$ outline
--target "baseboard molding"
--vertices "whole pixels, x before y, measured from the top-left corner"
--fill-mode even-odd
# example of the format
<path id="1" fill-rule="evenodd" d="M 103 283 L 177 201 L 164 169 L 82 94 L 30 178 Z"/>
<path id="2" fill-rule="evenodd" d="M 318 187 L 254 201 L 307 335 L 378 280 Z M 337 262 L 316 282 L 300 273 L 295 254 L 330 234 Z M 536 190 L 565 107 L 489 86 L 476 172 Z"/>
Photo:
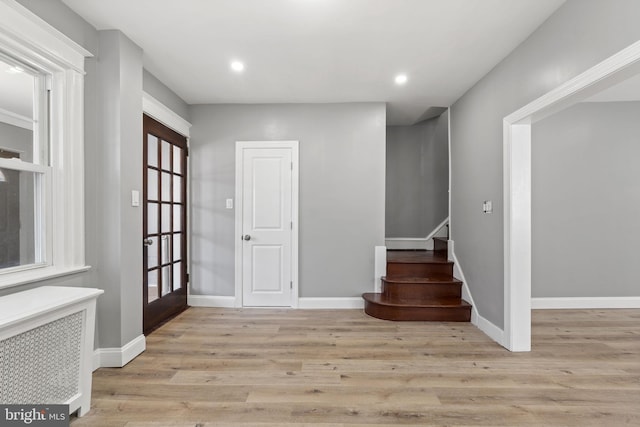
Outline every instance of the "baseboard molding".
<path id="1" fill-rule="evenodd" d="M 613 309 L 636 308 L 640 308 L 640 297 L 550 297 L 546 298 L 531 298 L 531 305 L 532 309 Z"/>
<path id="2" fill-rule="evenodd" d="M 220 296 L 198 295 L 188 295 L 187 302 L 189 306 L 196 307 L 206 307 L 229 308 L 236 308 L 236 298 L 233 296 Z"/>
<path id="3" fill-rule="evenodd" d="M 449 222 L 449 217 L 447 217 L 439 224 L 424 238 L 419 237 L 415 238 L 407 238 L 391 237 L 385 238 L 385 243 L 388 249 L 393 250 L 409 250 L 413 249 L 420 250 L 433 250 L 434 248 L 433 237 L 446 237 L 448 232 L 446 227 Z"/>
<path id="4" fill-rule="evenodd" d="M 480 315 L 478 313 L 474 305 L 474 310 L 472 311 L 472 315 L 471 322 L 479 329 L 483 332 L 489 337 L 497 343 L 505 347 L 504 334 L 504 330 L 498 327 L 491 322 Z"/>
<path id="5" fill-rule="evenodd" d="M 364 300 L 360 297 L 310 297 L 308 298 L 299 298 L 299 308 L 302 309 L 364 309 Z"/>
<path id="6" fill-rule="evenodd" d="M 360 297 L 311 297 L 307 298 L 298 298 L 298 309 L 360 309 L 364 308 L 364 300 Z M 188 295 L 188 305 L 195 307 L 230 308 L 236 308 L 235 301 L 235 297 L 228 296 Z"/>
<path id="7" fill-rule="evenodd" d="M 140 335 L 121 348 L 99 348 L 94 350 L 93 361 L 93 370 L 103 367 L 123 367 L 140 354 L 146 350 L 146 340 L 144 335 Z"/>
<path id="8" fill-rule="evenodd" d="M 433 242 L 431 239 L 421 238 L 385 238 L 385 244 L 388 250 L 433 250 Z"/>
<path id="9" fill-rule="evenodd" d="M 449 240 L 448 245 L 448 258 L 454 262 L 454 276 L 463 282 L 462 291 L 462 298 L 472 305 L 471 323 L 496 342 L 504 347 L 504 331 L 480 315 L 472 295 L 460 263 L 458 260 L 454 249 L 455 245 L 453 240 Z"/>

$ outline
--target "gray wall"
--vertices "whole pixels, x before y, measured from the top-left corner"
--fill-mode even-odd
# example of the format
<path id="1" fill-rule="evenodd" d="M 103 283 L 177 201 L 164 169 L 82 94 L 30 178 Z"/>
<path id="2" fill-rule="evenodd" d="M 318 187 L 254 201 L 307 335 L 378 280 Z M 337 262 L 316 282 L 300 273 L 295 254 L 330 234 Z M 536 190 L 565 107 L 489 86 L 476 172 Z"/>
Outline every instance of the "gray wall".
<path id="1" fill-rule="evenodd" d="M 105 293 L 98 301 L 98 328 L 101 347 L 120 347 L 142 333 L 142 207 L 131 207 L 131 190 L 142 191 L 142 50 L 117 30 L 99 32 L 98 93 L 99 138 L 96 145 L 87 145 L 86 157 L 93 168 L 86 167 L 96 178 L 92 183 L 96 206 L 95 217 L 88 218 L 87 228 L 95 228 L 95 241 L 87 242 L 87 246 L 95 246 L 92 250 L 95 257 L 94 276 Z"/>
<path id="2" fill-rule="evenodd" d="M 300 144 L 300 209 L 299 272 L 301 297 L 354 297 L 373 288 L 374 246 L 384 244 L 385 164 L 385 105 L 381 103 L 355 103 L 347 104 L 213 105 L 191 106 L 190 113 L 193 125 L 191 142 L 192 228 L 192 294 L 234 296 L 234 210 L 225 210 L 225 198 L 235 198 L 235 142 L 239 140 L 298 140 Z"/>
<path id="3" fill-rule="evenodd" d="M 440 116 L 412 126 L 387 126 L 386 136 L 386 237 L 423 238 L 430 234 L 448 215 L 448 189 L 449 185 L 448 148 L 448 111 Z"/>
<path id="4" fill-rule="evenodd" d="M 502 120 L 507 115 L 634 42 L 640 39 L 640 26 L 636 23 L 640 12 L 640 3 L 636 0 L 569 0 L 523 43 L 455 103 L 451 110 L 452 211 L 450 232 L 455 242 L 455 249 L 480 315 L 503 328 L 504 293 L 503 266 L 503 187 Z M 482 200 L 494 200 L 494 213 L 489 215 L 482 213 Z"/>
<path id="5" fill-rule="evenodd" d="M 174 92 L 152 74 L 145 69 L 143 72 L 143 90 L 152 96 L 174 112 L 189 122 L 189 116 L 188 105 Z"/>
<path id="6" fill-rule="evenodd" d="M 617 103 L 585 103 L 577 105 L 534 124 L 532 128 L 532 249 L 532 297 L 612 297 L 640 295 L 637 279 L 640 275 L 640 264 L 637 259 L 640 236 L 640 169 L 637 164 L 640 157 L 640 102 L 621 102 Z"/>

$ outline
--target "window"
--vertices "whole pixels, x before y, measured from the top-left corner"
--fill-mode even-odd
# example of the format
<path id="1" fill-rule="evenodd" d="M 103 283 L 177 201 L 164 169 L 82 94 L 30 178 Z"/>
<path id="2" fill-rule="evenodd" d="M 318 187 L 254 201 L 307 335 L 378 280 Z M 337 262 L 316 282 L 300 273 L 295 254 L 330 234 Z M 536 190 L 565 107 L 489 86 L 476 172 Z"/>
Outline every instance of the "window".
<path id="1" fill-rule="evenodd" d="M 50 179 L 50 171 L 47 160 L 48 138 L 46 133 L 48 94 L 44 83 L 46 76 L 38 73 L 19 61 L 0 53 L 0 145 L 0 271 L 12 271 L 45 265 L 49 255 L 46 250 L 46 233 L 44 203 L 46 181 Z"/>
<path id="2" fill-rule="evenodd" d="M 86 270 L 84 259 L 84 200 L 83 101 L 84 59 L 89 53 L 15 1 L 0 2 L 0 82 L 0 288 L 41 280 Z"/>

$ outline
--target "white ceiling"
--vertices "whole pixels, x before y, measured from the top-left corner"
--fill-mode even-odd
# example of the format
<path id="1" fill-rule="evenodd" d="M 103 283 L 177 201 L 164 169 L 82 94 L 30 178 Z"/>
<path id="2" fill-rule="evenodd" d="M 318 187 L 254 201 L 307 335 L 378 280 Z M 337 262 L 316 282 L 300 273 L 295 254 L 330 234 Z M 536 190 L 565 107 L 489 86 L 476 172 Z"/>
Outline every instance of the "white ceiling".
<path id="1" fill-rule="evenodd" d="M 365 102 L 382 100 L 387 103 L 388 124 L 413 124 L 432 106 L 449 106 L 519 44 L 562 4 L 564 0 L 181 0 L 62 0 L 98 29 L 120 29 L 144 50 L 144 66 L 190 104 L 227 103 Z M 245 61 L 246 69 L 242 74 L 231 73 L 229 63 L 233 58 Z M 407 73 L 409 81 L 405 86 L 396 86 L 392 79 L 399 72 Z"/>

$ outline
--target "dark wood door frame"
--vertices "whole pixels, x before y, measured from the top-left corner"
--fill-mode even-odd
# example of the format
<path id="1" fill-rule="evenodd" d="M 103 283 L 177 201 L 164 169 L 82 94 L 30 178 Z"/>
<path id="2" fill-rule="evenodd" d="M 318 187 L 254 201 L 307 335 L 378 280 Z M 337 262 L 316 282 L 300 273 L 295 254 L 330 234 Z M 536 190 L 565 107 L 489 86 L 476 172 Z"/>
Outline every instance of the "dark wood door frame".
<path id="1" fill-rule="evenodd" d="M 187 288 L 188 284 L 187 265 L 187 149 L 187 138 L 144 114 L 143 119 L 143 306 L 143 332 L 147 334 L 164 322 L 187 308 Z M 149 275 L 156 277 L 155 294 L 150 296 Z M 150 206 L 156 213 L 156 224 L 150 224 L 149 219 Z M 150 189 L 149 174 L 154 174 L 157 188 Z M 150 256 L 157 256 L 157 262 L 150 266 L 149 261 Z M 150 144 L 156 152 L 150 154 Z M 149 164 L 156 154 L 154 164 Z M 149 199 L 150 193 L 156 198 Z M 156 243 L 149 246 L 148 242 Z"/>

